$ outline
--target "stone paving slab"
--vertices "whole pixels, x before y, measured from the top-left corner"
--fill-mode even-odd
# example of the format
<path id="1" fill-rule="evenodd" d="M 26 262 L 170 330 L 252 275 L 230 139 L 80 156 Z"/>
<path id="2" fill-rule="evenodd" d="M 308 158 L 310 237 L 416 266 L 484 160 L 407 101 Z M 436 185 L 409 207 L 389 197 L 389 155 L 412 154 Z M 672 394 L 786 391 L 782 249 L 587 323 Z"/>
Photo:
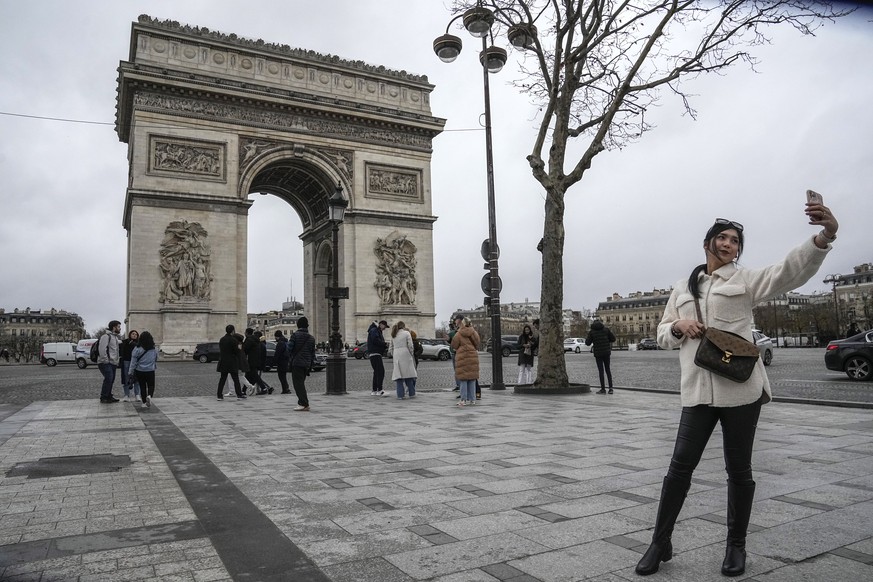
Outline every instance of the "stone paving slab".
<path id="1" fill-rule="evenodd" d="M 150 411 L 131 404 L 103 405 L 90 401 L 38 402 L 0 414 L 0 580 L 280 580 L 484 582 L 619 581 L 638 580 L 632 569 L 650 540 L 661 482 L 668 464 L 680 410 L 677 396 L 619 391 L 613 396 L 522 396 L 485 390 L 479 406 L 459 408 L 452 392 L 421 392 L 416 399 L 374 398 L 362 391 L 344 396 L 311 395 L 312 412 L 293 412 L 294 399 L 272 396 L 220 402 L 206 397 L 156 398 Z M 873 580 L 873 426 L 868 411 L 773 403 L 763 407 L 754 462 L 758 487 L 748 542 L 750 556 L 745 580 Z M 651 580 L 724 580 L 719 571 L 724 546 L 725 478 L 720 436 L 716 430 L 697 472 L 674 535 L 676 554 Z M 33 478 L 11 471 L 47 458 L 81 455 L 129 455 L 131 464 L 112 472 Z M 270 551 L 255 555 L 263 573 L 252 572 L 246 546 L 279 540 L 297 556 L 286 566 L 276 563 Z M 167 438 L 178 441 L 178 449 L 168 450 Z"/>

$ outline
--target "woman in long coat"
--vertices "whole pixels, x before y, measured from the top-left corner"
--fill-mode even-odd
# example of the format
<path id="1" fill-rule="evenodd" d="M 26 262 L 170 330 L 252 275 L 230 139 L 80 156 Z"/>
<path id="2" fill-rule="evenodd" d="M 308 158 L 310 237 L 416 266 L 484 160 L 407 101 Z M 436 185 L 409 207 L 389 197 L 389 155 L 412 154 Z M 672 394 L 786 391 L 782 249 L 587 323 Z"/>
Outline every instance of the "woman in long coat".
<path id="1" fill-rule="evenodd" d="M 532 328 L 528 325 L 524 325 L 523 330 L 517 341 L 517 345 L 519 348 L 518 360 L 517 361 L 519 370 L 517 383 L 520 385 L 528 385 L 533 383 L 532 373 L 532 369 L 534 362 L 534 353 L 538 343 L 533 333 Z"/>
<path id="2" fill-rule="evenodd" d="M 474 405 L 476 401 L 475 387 L 479 376 L 479 363 L 478 350 L 480 338 L 469 319 L 463 318 L 461 325 L 452 339 L 452 347 L 455 351 L 455 374 L 460 386 L 460 399 L 458 406 Z"/>
<path id="3" fill-rule="evenodd" d="M 408 393 L 409 398 L 414 398 L 417 378 L 414 356 L 414 344 L 410 333 L 405 328 L 404 321 L 397 321 L 392 328 L 392 350 L 393 368 L 392 379 L 396 385 L 397 399 L 404 399 L 404 384 Z"/>

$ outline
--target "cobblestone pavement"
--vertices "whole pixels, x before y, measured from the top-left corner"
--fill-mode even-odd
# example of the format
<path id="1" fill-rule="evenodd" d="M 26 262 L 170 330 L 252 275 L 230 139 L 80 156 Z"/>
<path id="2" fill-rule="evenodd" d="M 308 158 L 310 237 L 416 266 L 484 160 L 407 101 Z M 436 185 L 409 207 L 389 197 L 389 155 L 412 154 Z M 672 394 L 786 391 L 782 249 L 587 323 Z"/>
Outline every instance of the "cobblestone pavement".
<path id="1" fill-rule="evenodd" d="M 386 582 L 551 582 L 640 580 L 632 571 L 650 539 L 660 486 L 672 449 L 680 409 L 677 395 L 617 390 L 614 395 L 528 396 L 486 390 L 479 405 L 459 408 L 451 391 L 420 392 L 415 399 L 380 398 L 358 389 L 341 398 L 311 391 L 312 412 L 293 412 L 293 396 L 216 401 L 210 389 L 207 396 L 158 396 L 149 410 L 127 403 L 100 405 L 95 398 L 0 405 L 0 581 L 112 581 L 116 580 Z M 765 405 L 759 424 L 754 463 L 758 485 L 748 541 L 747 580 L 775 582 L 873 580 L 873 423 L 868 410 L 779 403 Z M 724 548 L 725 479 L 720 440 L 715 434 L 699 466 L 674 534 L 675 556 L 650 580 L 717 581 Z M 198 366 L 182 366 L 171 373 L 183 377 Z M 56 371 L 34 368 L 44 377 Z"/>
<path id="2" fill-rule="evenodd" d="M 842 373 L 825 370 L 823 361 L 824 349 L 781 349 L 776 351 L 773 363 L 767 370 L 776 397 L 807 399 L 813 401 L 861 402 L 873 405 L 873 382 L 852 382 Z M 98 396 L 101 377 L 95 365 L 79 371 L 74 365 L 60 365 L 54 368 L 39 365 L 13 366 L 0 363 L 0 403 L 27 403 L 43 400 L 86 399 Z M 611 356 L 615 385 L 673 392 L 677 391 L 679 372 L 677 351 L 657 351 L 635 352 L 617 351 Z M 213 395 L 218 379 L 214 364 L 187 362 L 160 362 L 157 375 L 157 391 L 164 396 Z M 453 386 L 451 362 L 422 361 L 419 367 L 419 389 L 423 391 L 441 390 Z M 566 361 L 571 381 L 595 385 L 599 383 L 593 357 L 587 353 L 566 355 Z M 367 360 L 347 360 L 347 389 L 353 391 L 370 391 L 372 371 Z M 322 394 L 325 390 L 325 372 L 316 372 L 306 381 L 310 392 Z M 516 359 L 512 357 L 504 361 L 504 381 L 511 385 L 517 377 Z M 483 384 L 491 384 L 491 355 L 481 354 L 481 380 Z M 273 386 L 279 386 L 274 372 L 266 376 Z M 391 360 L 386 360 L 387 374 L 390 380 Z M 115 394 L 121 392 L 117 380 Z"/>

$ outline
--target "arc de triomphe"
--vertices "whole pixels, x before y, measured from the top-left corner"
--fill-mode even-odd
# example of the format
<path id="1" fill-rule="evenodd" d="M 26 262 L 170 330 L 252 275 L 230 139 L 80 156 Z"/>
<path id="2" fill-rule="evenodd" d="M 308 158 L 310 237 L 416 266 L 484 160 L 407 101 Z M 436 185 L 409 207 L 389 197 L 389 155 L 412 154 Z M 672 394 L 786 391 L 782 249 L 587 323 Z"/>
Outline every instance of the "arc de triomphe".
<path id="1" fill-rule="evenodd" d="M 350 297 L 341 302 L 340 330 L 347 342 L 364 335 L 371 320 L 403 320 L 425 337 L 434 335 L 433 221 L 430 166 L 433 138 L 440 133 L 446 121 L 431 116 L 429 96 L 433 88 L 424 77 L 315 53 L 141 16 L 132 26 L 129 60 L 119 64 L 116 128 L 120 140 L 128 144 L 129 176 L 123 223 L 128 233 L 127 328 L 151 331 L 164 352 L 175 353 L 204 341 L 217 341 L 228 323 L 245 328 L 247 307 L 247 217 L 253 193 L 271 194 L 285 200 L 301 219 L 304 254 L 305 305 L 311 331 L 320 342 L 328 339 L 329 319 L 325 288 L 330 286 L 332 252 L 326 202 L 339 186 L 349 203 L 339 235 L 339 286 L 349 287 Z"/>

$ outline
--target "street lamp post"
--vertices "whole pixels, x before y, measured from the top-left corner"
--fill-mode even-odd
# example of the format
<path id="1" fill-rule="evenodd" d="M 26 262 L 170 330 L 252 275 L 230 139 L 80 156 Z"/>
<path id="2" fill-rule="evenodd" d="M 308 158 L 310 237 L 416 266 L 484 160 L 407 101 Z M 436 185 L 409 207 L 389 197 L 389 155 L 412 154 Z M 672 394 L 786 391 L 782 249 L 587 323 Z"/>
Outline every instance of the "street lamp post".
<path id="1" fill-rule="evenodd" d="M 460 38 L 447 32 L 454 22 L 462 17 L 464 26 L 471 35 L 482 40 L 482 49 L 480 56 L 483 72 L 484 105 L 488 220 L 488 238 L 482 246 L 482 255 L 486 262 L 487 273 L 482 284 L 487 296 L 485 305 L 491 323 L 492 367 L 491 390 L 504 390 L 502 359 L 500 292 L 502 288 L 498 267 L 499 251 L 497 239 L 491 119 L 489 73 L 498 73 L 507 61 L 507 51 L 493 45 L 487 46 L 495 18 L 494 13 L 480 3 L 449 21 L 445 34 L 434 40 L 433 49 L 440 60 L 447 63 L 453 62 L 462 50 L 462 42 Z M 512 45 L 520 49 L 529 48 L 535 41 L 536 29 L 532 24 L 523 23 L 510 25 L 507 36 Z"/>
<path id="2" fill-rule="evenodd" d="M 329 351 L 326 369 L 326 395 L 338 395 L 347 394 L 346 385 L 346 358 L 342 349 L 343 343 L 339 328 L 339 299 L 349 299 L 349 287 L 339 287 L 339 261 L 338 236 L 339 226 L 343 221 L 345 209 L 348 205 L 342 194 L 342 186 L 338 183 L 334 193 L 328 201 L 329 220 L 332 227 L 332 274 L 331 287 L 325 288 L 325 297 L 331 301 L 331 332 L 329 340 Z"/>
<path id="3" fill-rule="evenodd" d="M 829 274 L 822 282 L 832 284 L 832 288 L 834 305 L 836 322 L 836 336 L 840 338 L 840 318 L 836 288 L 838 282 L 842 281 L 842 276 L 838 274 Z"/>

